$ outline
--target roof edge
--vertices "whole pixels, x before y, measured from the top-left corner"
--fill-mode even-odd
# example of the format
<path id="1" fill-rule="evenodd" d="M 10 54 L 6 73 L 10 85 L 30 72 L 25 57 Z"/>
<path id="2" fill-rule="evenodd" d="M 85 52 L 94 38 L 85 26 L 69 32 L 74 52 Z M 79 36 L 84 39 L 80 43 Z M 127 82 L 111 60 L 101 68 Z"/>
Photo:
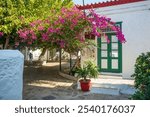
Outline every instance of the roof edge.
<path id="1" fill-rule="evenodd" d="M 93 4 L 82 5 L 84 6 L 80 5 L 76 5 L 77 8 L 81 10 L 83 10 L 95 8 L 107 7 L 112 6 L 125 4 L 137 2 L 145 1 L 147 0 L 116 0 L 112 1 L 101 2 Z"/>

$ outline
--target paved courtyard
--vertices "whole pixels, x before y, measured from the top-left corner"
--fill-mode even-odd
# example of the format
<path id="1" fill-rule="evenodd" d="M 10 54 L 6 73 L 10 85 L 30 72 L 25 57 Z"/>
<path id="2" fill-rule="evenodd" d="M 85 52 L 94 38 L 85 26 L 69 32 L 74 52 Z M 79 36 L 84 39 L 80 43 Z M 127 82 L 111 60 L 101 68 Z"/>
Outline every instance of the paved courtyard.
<path id="1" fill-rule="evenodd" d="M 86 92 L 83 92 L 77 89 L 77 83 L 74 81 L 66 79 L 65 78 L 58 75 L 59 68 L 59 64 L 56 62 L 51 62 L 53 63 L 49 63 L 44 66 L 40 66 L 34 65 L 25 66 L 24 71 L 24 84 L 23 99 L 28 100 L 125 100 L 129 99 L 130 95 L 122 95 L 124 94 L 116 95 L 109 95 Z M 66 66 L 65 62 L 62 66 L 63 68 L 63 70 Z"/>

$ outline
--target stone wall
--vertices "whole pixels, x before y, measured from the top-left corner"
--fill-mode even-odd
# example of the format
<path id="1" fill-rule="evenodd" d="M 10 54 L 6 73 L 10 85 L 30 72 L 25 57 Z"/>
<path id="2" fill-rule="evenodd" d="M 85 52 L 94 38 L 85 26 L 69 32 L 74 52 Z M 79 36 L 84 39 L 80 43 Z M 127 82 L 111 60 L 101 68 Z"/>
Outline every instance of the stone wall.
<path id="1" fill-rule="evenodd" d="M 85 64 L 84 63 L 84 62 L 89 60 L 95 62 L 96 65 L 97 63 L 97 47 L 96 47 L 93 45 L 92 45 L 88 47 L 83 49 L 81 53 L 82 57 L 81 55 L 81 65 Z M 97 40 L 93 40 L 93 44 L 94 42 L 97 43 L 95 41 Z"/>
<path id="2" fill-rule="evenodd" d="M 22 99 L 23 82 L 23 71 L 24 61 L 24 57 L 19 51 L 15 50 L 0 50 L 0 99 L 5 100 L 18 100 Z"/>

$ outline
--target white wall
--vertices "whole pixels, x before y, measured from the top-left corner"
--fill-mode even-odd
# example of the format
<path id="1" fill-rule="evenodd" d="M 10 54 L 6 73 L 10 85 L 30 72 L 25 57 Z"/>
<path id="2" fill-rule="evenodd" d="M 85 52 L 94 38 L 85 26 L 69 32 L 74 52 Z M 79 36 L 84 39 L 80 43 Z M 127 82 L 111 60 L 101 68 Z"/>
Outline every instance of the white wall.
<path id="1" fill-rule="evenodd" d="M 33 55 L 33 60 L 38 60 L 41 53 L 41 50 L 39 49 L 33 50 L 29 50 L 26 46 L 25 49 L 21 51 L 24 56 L 25 60 L 29 60 L 29 53 L 30 51 Z"/>
<path id="2" fill-rule="evenodd" d="M 139 2 L 121 5 L 114 6 L 103 8 L 96 9 L 96 12 L 100 14 L 106 15 L 108 17 L 112 18 L 113 21 L 118 22 L 122 21 L 122 29 L 124 34 L 127 41 L 124 45 L 123 43 L 123 74 L 122 72 L 123 78 L 130 78 L 131 74 L 133 74 L 134 70 L 134 66 L 136 58 L 143 52 L 145 52 L 150 51 L 150 1 L 145 1 L 143 2 Z"/>
<path id="3" fill-rule="evenodd" d="M 22 99 L 23 83 L 23 69 L 24 61 L 24 57 L 19 51 L 15 50 L 0 50 L 0 99 L 7 100 L 5 99 L 12 100 L 17 100 Z"/>

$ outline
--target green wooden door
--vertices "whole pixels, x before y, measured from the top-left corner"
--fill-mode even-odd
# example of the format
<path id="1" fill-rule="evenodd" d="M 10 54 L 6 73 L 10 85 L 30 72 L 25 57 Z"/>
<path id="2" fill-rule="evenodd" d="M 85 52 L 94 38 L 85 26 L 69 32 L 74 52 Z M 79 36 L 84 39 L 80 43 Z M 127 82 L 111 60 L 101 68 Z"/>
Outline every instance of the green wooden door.
<path id="1" fill-rule="evenodd" d="M 100 72 L 105 72 L 120 73 L 122 72 L 122 45 L 118 40 L 115 34 L 112 33 L 107 35 L 110 40 L 110 43 L 108 44 L 105 38 L 101 37 L 102 38 L 98 38 L 98 47 L 99 45 L 98 52 L 98 65 L 100 69 Z"/>

